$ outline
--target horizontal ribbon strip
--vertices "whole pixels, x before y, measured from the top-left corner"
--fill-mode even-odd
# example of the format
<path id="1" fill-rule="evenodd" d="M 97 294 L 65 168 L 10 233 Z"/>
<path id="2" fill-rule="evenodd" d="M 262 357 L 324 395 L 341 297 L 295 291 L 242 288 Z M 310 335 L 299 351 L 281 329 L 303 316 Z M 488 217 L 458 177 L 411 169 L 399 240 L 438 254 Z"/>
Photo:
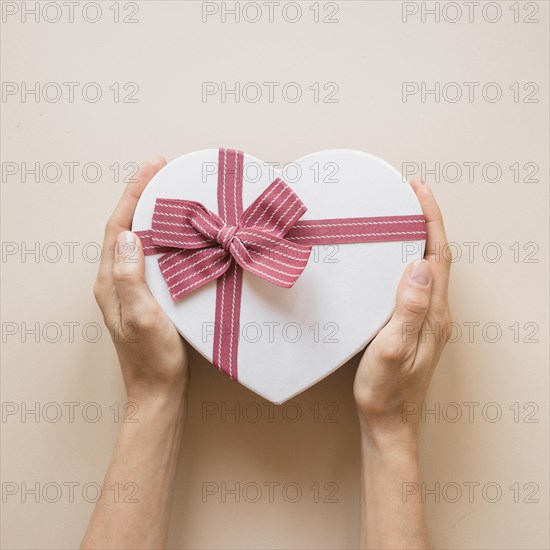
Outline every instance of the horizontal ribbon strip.
<path id="1" fill-rule="evenodd" d="M 137 231 L 146 255 L 162 253 L 158 263 L 172 298 L 176 300 L 217 279 L 213 353 L 213 363 L 232 379 L 238 380 L 237 364 L 239 327 L 243 269 L 283 288 L 291 288 L 307 265 L 312 245 L 421 240 L 426 238 L 425 218 L 421 215 L 327 219 L 298 221 L 307 209 L 295 192 L 278 177 L 242 212 L 243 152 L 219 148 L 218 157 L 218 215 L 197 202 L 177 199 L 157 198 L 153 214 L 151 230 Z"/>

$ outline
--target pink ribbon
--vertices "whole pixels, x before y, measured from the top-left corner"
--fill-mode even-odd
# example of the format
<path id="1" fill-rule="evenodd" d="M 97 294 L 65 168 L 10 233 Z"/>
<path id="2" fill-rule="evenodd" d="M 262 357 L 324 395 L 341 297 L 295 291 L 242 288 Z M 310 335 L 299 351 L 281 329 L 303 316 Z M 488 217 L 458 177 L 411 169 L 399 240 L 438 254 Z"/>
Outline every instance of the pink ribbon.
<path id="1" fill-rule="evenodd" d="M 141 237 L 145 256 L 164 252 L 158 261 L 161 272 L 168 286 L 172 299 L 176 300 L 217 278 L 217 288 L 213 352 L 213 363 L 232 379 L 237 380 L 237 358 L 243 269 L 283 288 L 291 288 L 305 268 L 313 245 L 412 240 L 426 239 L 425 219 L 422 215 L 310 220 L 298 221 L 307 209 L 295 192 L 278 177 L 242 212 L 243 152 L 220 148 L 218 168 L 218 215 L 196 201 L 156 198 L 151 230 L 135 232 Z"/>

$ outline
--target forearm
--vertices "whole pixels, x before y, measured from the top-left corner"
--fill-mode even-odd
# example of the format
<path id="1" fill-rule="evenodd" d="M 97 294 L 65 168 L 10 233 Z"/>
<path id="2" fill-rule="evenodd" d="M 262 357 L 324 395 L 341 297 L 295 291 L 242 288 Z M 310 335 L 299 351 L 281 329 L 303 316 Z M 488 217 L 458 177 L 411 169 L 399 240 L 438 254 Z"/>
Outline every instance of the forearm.
<path id="1" fill-rule="evenodd" d="M 380 433 L 376 434 L 367 429 L 362 429 L 362 495 L 361 518 L 361 549 L 431 549 L 420 493 L 408 494 L 407 489 L 418 484 L 418 465 L 416 436 L 399 432 Z"/>
<path id="2" fill-rule="evenodd" d="M 182 394 L 181 398 L 156 397 L 139 404 L 139 410 L 136 416 L 138 421 L 122 424 L 108 470 L 104 479 L 102 495 L 97 503 L 80 548 L 164 548 L 168 528 L 175 475 L 180 448 L 185 410 L 185 399 Z M 124 483 L 137 490 L 130 498 L 125 498 Z M 114 483 L 121 489 L 118 498 L 114 498 L 113 491 L 109 489 Z"/>

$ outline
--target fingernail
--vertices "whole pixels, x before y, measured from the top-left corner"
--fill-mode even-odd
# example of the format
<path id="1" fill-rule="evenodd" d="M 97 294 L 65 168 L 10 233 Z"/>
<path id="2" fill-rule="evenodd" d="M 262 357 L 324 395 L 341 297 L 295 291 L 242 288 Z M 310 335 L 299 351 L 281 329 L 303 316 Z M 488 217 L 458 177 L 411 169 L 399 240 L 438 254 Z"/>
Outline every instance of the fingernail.
<path id="1" fill-rule="evenodd" d="M 119 254 L 125 257 L 130 255 L 134 250 L 135 243 L 134 234 L 130 231 L 124 231 L 119 234 L 117 239 Z"/>
<path id="2" fill-rule="evenodd" d="M 414 262 L 410 272 L 410 279 L 416 283 L 420 285 L 424 286 L 428 285 L 431 275 L 431 271 L 429 266 L 427 262 L 422 260 L 418 260 Z"/>

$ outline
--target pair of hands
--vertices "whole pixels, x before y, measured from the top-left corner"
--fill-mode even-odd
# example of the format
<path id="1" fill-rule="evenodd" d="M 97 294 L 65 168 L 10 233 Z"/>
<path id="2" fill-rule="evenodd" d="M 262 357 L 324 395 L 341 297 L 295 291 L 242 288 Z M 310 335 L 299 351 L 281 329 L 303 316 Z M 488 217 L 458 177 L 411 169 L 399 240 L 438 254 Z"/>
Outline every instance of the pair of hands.
<path id="1" fill-rule="evenodd" d="M 412 180 L 411 185 L 417 196 L 426 219 L 428 232 L 425 260 L 415 262 L 407 267 L 398 288 L 395 314 L 368 346 L 360 362 L 354 385 L 354 394 L 362 429 L 377 437 L 396 430 L 404 437 L 415 438 L 419 415 L 407 415 L 407 423 L 403 422 L 403 407 L 406 403 L 421 404 L 446 341 L 447 326 L 451 321 L 447 298 L 447 291 L 451 259 L 445 254 L 436 254 L 436 250 L 442 250 L 447 243 L 441 213 L 431 190 L 419 180 Z M 145 266 L 141 241 L 130 230 L 136 205 L 147 184 L 167 162 L 160 157 L 151 162 L 142 164 L 133 182 L 129 183 L 106 226 L 102 257 L 94 293 L 113 338 L 129 400 L 140 403 L 156 397 L 180 396 L 187 391 L 190 376 L 186 344 L 147 288 L 144 276 Z"/>

